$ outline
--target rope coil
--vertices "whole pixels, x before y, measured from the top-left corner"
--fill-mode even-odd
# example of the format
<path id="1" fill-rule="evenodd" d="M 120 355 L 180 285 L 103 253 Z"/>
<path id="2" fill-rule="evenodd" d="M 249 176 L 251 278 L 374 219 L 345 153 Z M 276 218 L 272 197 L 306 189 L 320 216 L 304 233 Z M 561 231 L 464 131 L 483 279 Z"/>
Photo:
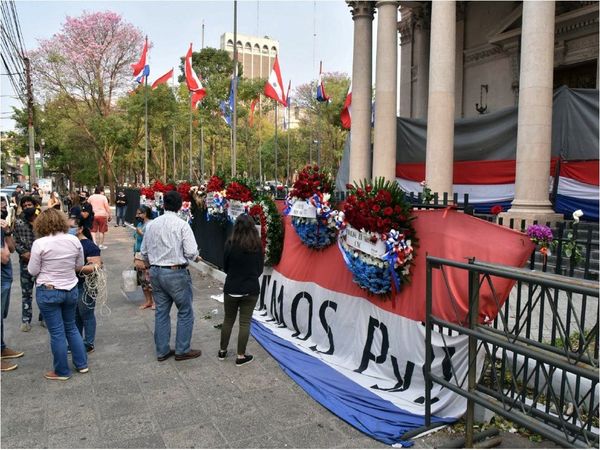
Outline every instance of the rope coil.
<path id="1" fill-rule="evenodd" d="M 81 274 L 84 279 L 84 283 L 82 299 L 83 303 L 90 309 L 94 308 L 94 302 L 96 308 L 99 309 L 101 316 L 109 316 L 111 312 L 108 302 L 107 287 L 107 279 L 106 272 L 103 267 L 96 266 L 93 272 L 86 274 Z"/>

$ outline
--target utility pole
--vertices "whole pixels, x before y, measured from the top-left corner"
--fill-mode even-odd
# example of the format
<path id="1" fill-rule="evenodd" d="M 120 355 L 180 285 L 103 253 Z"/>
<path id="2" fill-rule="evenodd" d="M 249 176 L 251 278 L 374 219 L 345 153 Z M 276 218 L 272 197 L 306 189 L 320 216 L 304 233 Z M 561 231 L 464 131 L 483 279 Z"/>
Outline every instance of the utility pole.
<path id="1" fill-rule="evenodd" d="M 34 131 L 33 120 L 34 106 L 30 62 L 29 58 L 25 57 L 24 62 L 26 75 L 27 91 L 28 126 L 29 154 L 30 163 L 29 174 L 30 190 L 35 182 L 37 184 L 37 177 L 35 165 Z"/>
<path id="2" fill-rule="evenodd" d="M 232 130 L 232 143 L 231 166 L 231 173 L 232 177 L 236 176 L 237 169 L 236 165 L 237 151 L 237 84 L 238 62 L 237 35 L 237 0 L 234 0 L 234 43 L 233 58 L 234 62 L 233 77 L 232 84 L 233 82 L 233 97 L 232 124 L 231 122 Z"/>

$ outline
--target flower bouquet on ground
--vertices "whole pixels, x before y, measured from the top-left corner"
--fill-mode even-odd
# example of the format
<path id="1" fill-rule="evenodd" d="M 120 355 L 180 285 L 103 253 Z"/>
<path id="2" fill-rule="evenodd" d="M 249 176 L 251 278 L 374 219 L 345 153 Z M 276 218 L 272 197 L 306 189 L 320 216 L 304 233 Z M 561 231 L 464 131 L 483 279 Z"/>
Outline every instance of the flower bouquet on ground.
<path id="1" fill-rule="evenodd" d="M 291 216 L 292 225 L 304 245 L 314 249 L 322 249 L 330 245 L 336 240 L 337 230 L 330 204 L 330 200 L 333 184 L 332 175 L 321 172 L 318 166 L 307 165 L 299 172 L 298 177 L 286 198 L 286 208 L 284 213 Z"/>
<path id="2" fill-rule="evenodd" d="M 222 178 L 214 174 L 209 180 L 206 187 L 206 192 L 207 220 L 216 219 L 214 220 L 226 221 L 227 217 L 227 201 L 226 197 L 225 184 Z"/>
<path id="3" fill-rule="evenodd" d="M 262 195 L 251 207 L 248 214 L 257 220 L 259 227 L 259 231 L 263 248 L 265 265 L 269 266 L 273 266 L 279 263 L 282 254 L 283 246 L 284 229 L 281 216 L 272 198 L 268 195 Z"/>
<path id="4" fill-rule="evenodd" d="M 240 214 L 247 213 L 252 205 L 254 200 L 257 196 L 256 191 L 250 182 L 242 178 L 232 178 L 231 182 L 226 186 L 225 195 L 227 203 L 227 214 L 228 218 L 231 222 L 235 222 L 236 219 Z"/>
<path id="5" fill-rule="evenodd" d="M 383 295 L 399 291 L 404 283 L 410 282 L 410 269 L 413 262 L 416 237 L 412 222 L 414 218 L 411 213 L 411 208 L 399 186 L 394 182 L 387 181 L 382 178 L 378 178 L 372 183 L 365 181 L 357 185 L 347 185 L 348 195 L 343 210 L 337 213 L 335 220 L 340 232 L 338 243 L 346 264 L 353 275 L 353 280 L 362 288 L 374 294 Z"/>

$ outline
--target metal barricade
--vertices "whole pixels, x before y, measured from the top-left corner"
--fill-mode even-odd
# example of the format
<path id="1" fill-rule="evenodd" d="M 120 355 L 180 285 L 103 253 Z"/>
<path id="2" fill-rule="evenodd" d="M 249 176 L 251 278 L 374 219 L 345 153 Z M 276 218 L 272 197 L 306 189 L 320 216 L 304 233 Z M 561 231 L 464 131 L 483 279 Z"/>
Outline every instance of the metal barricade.
<path id="1" fill-rule="evenodd" d="M 595 282 L 471 260 L 465 263 L 427 256 L 426 317 L 426 361 L 424 369 L 427 389 L 425 395 L 426 426 L 431 423 L 431 385 L 436 383 L 467 399 L 466 428 L 466 448 L 473 445 L 474 405 L 478 404 L 564 447 L 599 447 L 598 405 L 599 401 L 598 328 L 599 284 Z M 433 276 L 441 276 L 446 281 L 448 268 L 457 268 L 468 272 L 469 286 L 469 312 L 467 321 L 457 317 L 456 321 L 442 320 L 432 314 Z M 452 365 L 452 378 L 436 376 L 431 370 L 432 357 L 431 350 L 432 327 L 442 327 L 468 336 L 469 342 L 467 375 L 459 380 Z M 481 323 L 479 317 L 480 292 L 484 287 L 492 295 L 498 315 L 487 323 Z M 515 280 L 509 298 L 499 298 L 493 284 L 500 278 Z M 477 355 L 484 355 L 482 372 L 477 377 Z"/>

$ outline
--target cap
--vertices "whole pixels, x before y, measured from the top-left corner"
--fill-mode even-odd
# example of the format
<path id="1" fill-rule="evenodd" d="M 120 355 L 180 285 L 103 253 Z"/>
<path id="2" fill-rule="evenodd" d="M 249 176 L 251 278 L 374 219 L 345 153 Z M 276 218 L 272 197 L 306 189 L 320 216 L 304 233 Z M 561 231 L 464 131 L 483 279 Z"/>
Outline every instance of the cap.
<path id="1" fill-rule="evenodd" d="M 79 219 L 81 213 L 81 209 L 78 207 L 76 206 L 71 208 L 69 214 L 69 218 Z"/>

